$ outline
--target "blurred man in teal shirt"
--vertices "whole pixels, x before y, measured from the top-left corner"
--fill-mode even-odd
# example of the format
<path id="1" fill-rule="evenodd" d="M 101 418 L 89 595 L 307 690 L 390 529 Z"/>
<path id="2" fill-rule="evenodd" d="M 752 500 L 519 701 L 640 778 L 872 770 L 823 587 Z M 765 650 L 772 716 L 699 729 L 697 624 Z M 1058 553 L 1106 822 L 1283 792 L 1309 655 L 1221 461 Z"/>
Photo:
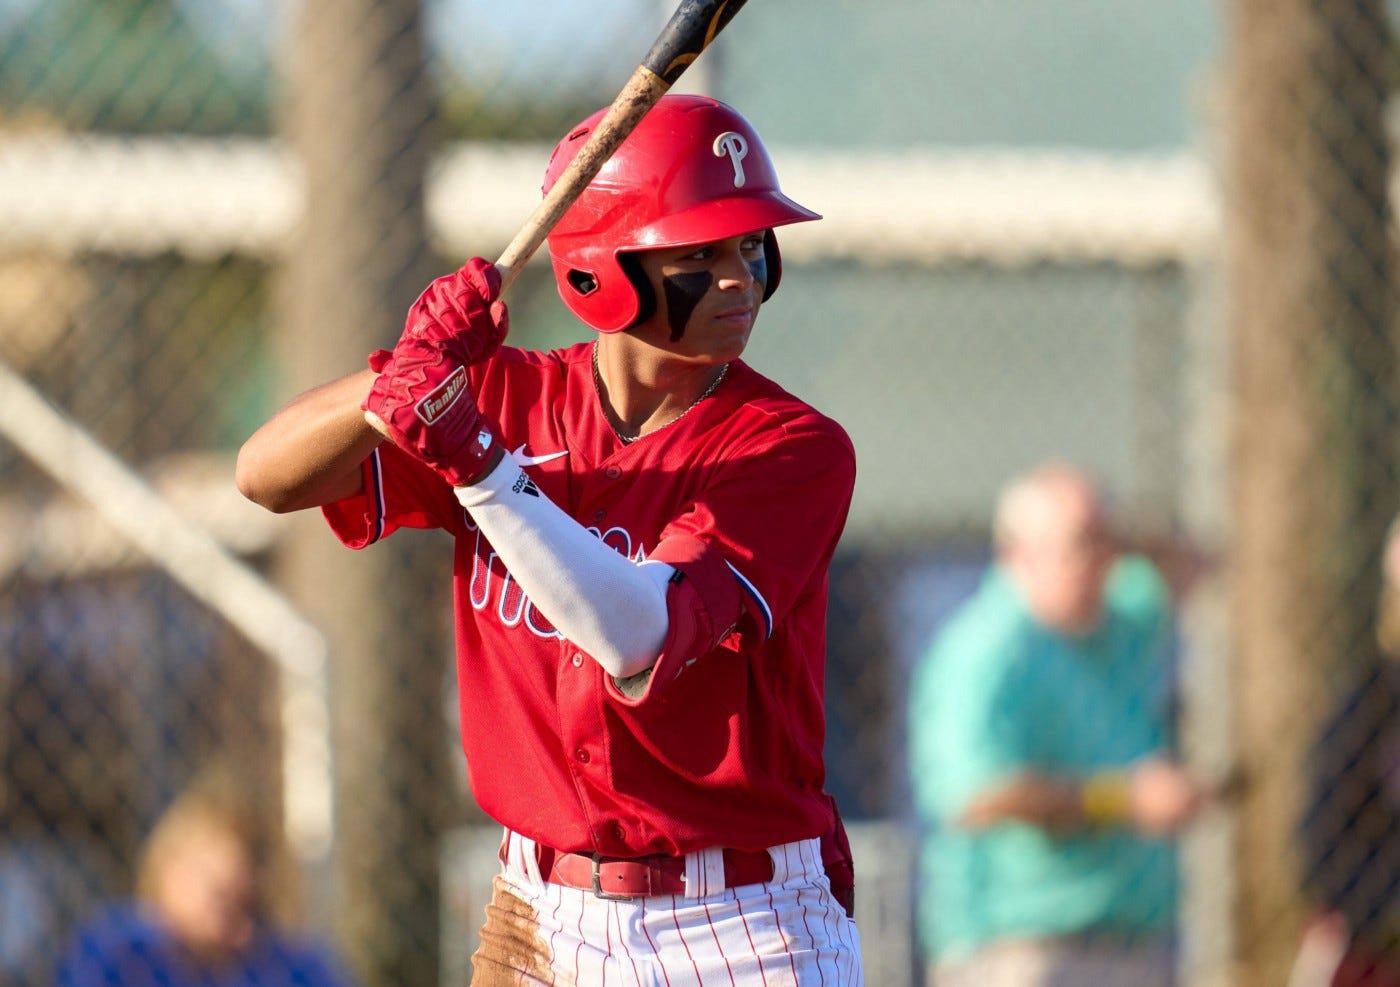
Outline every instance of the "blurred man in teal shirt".
<path id="1" fill-rule="evenodd" d="M 1172 937 L 1177 907 L 1177 868 L 1172 837 L 1196 813 L 1199 790 L 1171 757 L 1173 619 L 1165 583 L 1146 558 L 1120 553 L 1097 490 L 1084 474 L 1068 465 L 1045 465 L 1008 485 L 999 502 L 995 522 L 996 562 L 973 597 L 948 621 L 915 671 L 910 700 L 910 745 L 913 793 L 921 832 L 920 937 L 937 987 L 1117 987 L 1166 987 L 1174 981 Z"/>

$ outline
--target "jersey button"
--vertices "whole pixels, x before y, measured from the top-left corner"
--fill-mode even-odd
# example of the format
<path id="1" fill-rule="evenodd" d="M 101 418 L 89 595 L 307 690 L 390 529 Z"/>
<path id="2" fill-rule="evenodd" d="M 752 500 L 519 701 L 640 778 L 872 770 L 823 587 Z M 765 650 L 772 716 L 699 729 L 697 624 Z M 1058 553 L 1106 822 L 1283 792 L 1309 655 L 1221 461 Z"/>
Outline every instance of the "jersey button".
<path id="1" fill-rule="evenodd" d="M 581 667 L 583 663 L 583 658 L 582 654 L 577 652 L 573 654 L 571 661 L 574 667 Z"/>
<path id="2" fill-rule="evenodd" d="M 594 521 L 600 522 L 606 518 L 607 514 L 606 510 L 602 509 L 598 509 L 593 513 L 592 517 Z"/>
<path id="3" fill-rule="evenodd" d="M 609 479 L 618 479 L 622 474 L 621 468 L 614 465 L 606 468 L 604 472 L 606 477 Z"/>
<path id="4" fill-rule="evenodd" d="M 625 842 L 626 836 L 626 832 L 621 824 L 615 824 L 613 828 L 613 835 L 619 842 Z"/>
<path id="5" fill-rule="evenodd" d="M 586 764 L 591 760 L 589 752 L 583 748 L 579 748 L 573 753 L 577 761 Z"/>

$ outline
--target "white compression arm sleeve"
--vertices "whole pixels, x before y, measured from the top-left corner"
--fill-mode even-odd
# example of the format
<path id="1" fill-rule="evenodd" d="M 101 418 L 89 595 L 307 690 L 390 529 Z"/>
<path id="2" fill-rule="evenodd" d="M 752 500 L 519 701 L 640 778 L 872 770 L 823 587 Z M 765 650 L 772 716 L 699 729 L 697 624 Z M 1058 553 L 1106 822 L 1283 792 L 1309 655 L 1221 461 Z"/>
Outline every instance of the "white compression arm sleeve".
<path id="1" fill-rule="evenodd" d="M 625 678 L 649 668 L 659 656 L 668 628 L 666 585 L 675 569 L 662 562 L 635 563 L 612 549 L 539 492 L 509 454 L 488 476 L 469 486 L 454 488 L 458 500 L 469 512 L 509 572 L 542 615 L 566 637 L 596 659 L 613 677 Z"/>

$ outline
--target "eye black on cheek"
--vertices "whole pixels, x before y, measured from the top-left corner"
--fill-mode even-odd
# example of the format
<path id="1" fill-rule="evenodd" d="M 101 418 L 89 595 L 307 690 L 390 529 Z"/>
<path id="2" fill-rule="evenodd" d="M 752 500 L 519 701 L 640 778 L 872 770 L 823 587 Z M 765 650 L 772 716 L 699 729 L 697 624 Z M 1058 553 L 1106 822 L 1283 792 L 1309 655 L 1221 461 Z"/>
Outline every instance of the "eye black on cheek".
<path id="1" fill-rule="evenodd" d="M 713 276 L 708 272 L 668 275 L 661 280 L 667 307 L 667 316 L 671 331 L 670 339 L 674 343 L 682 338 L 692 313 L 709 291 L 713 283 Z"/>
<path id="2" fill-rule="evenodd" d="M 761 289 L 766 286 L 767 280 L 767 275 L 766 252 L 765 254 L 754 260 L 747 263 L 747 266 L 755 282 L 759 285 Z"/>

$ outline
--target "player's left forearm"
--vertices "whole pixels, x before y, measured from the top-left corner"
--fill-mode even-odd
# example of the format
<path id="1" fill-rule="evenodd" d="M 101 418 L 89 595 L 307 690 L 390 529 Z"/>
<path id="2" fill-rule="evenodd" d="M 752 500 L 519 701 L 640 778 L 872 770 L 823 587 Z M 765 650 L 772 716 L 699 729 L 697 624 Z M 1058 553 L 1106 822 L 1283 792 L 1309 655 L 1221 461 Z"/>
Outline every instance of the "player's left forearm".
<path id="1" fill-rule="evenodd" d="M 468 510 L 512 576 L 543 615 L 565 636 L 599 662 L 613 677 L 625 678 L 641 672 L 655 664 L 668 630 L 665 583 L 674 569 L 662 563 L 638 565 L 606 545 L 541 493 L 509 455 L 494 470 L 475 484 L 456 488 L 458 500 Z"/>

